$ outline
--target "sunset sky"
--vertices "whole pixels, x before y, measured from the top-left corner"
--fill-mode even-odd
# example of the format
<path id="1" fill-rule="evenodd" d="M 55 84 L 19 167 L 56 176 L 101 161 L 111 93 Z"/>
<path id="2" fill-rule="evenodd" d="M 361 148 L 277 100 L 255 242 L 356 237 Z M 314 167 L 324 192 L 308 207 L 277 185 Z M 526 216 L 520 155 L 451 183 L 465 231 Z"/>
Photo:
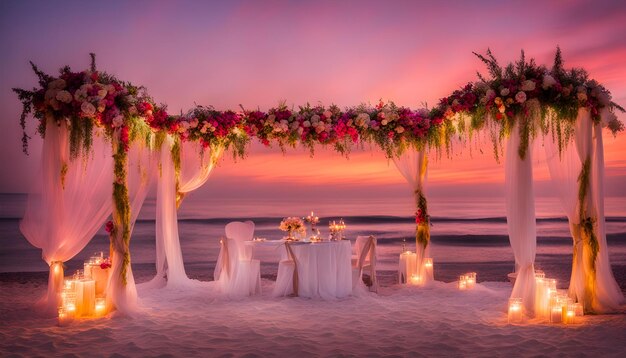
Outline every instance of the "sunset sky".
<path id="1" fill-rule="evenodd" d="M 333 103 L 343 107 L 384 99 L 417 109 L 424 103 L 432 104 L 458 87 L 476 79 L 476 71 L 485 72 L 481 62 L 471 53 L 491 49 L 502 63 L 516 60 L 521 49 L 540 63 L 550 65 L 557 45 L 561 46 L 567 67 L 583 67 L 612 92 L 615 101 L 626 107 L 626 3 L 619 1 L 487 1 L 190 1 L 0 1 L 0 123 L 0 161 L 4 167 L 0 176 L 0 192 L 25 192 L 40 160 L 41 139 L 32 139 L 30 157 L 21 153 L 19 121 L 20 104 L 10 87 L 32 88 L 37 82 L 28 65 L 30 59 L 50 74 L 66 64 L 79 71 L 89 65 L 89 52 L 96 52 L 99 69 L 145 87 L 158 102 L 167 103 L 170 112 L 186 111 L 196 103 L 222 109 L 257 108 L 265 110 L 283 100 L 289 105 Z M 321 147 L 312 159 L 306 150 L 293 150 L 286 154 L 254 144 L 247 159 L 234 162 L 227 157 L 196 197 L 228 198 L 309 196 L 322 200 L 368 196 L 381 198 L 405 195 L 408 190 L 403 178 L 381 152 L 368 148 L 351 153 L 349 160 Z M 434 197 L 493 196 L 503 195 L 503 166 L 496 163 L 487 144 L 482 154 L 478 148 L 459 150 L 452 159 L 431 160 L 429 182 Z M 606 132 L 605 139 L 608 196 L 626 196 L 626 133 L 614 138 Z M 538 155 L 535 173 L 539 195 L 550 194 L 543 183 L 549 176 Z M 31 120 L 28 131 L 35 137 L 35 123 Z"/>

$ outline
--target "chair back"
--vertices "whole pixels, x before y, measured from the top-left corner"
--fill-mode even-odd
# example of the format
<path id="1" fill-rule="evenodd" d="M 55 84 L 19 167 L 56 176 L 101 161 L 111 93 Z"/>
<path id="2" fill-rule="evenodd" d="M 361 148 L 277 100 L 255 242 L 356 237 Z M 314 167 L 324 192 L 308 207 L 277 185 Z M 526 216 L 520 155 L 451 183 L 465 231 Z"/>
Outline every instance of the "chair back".
<path id="1" fill-rule="evenodd" d="M 359 281 L 362 276 L 364 266 L 369 266 L 371 282 L 370 291 L 377 292 L 378 290 L 378 284 L 376 276 L 376 247 L 377 241 L 375 237 L 370 235 L 371 236 L 361 236 L 357 237 L 357 241 L 355 242 L 355 246 L 357 257 L 357 266 Z"/>
<path id="2" fill-rule="evenodd" d="M 357 236 L 354 247 L 357 260 L 356 264 L 358 268 L 365 265 L 370 264 L 370 259 L 372 255 L 368 255 L 371 251 L 375 251 L 376 241 L 375 237 L 371 236 Z M 373 240 L 373 243 L 370 242 Z"/>
<path id="3" fill-rule="evenodd" d="M 249 241 L 253 239 L 254 232 L 255 226 L 254 222 L 250 221 L 241 222 L 235 221 L 227 224 L 225 228 L 226 237 L 232 239 L 239 241 Z"/>
<path id="4" fill-rule="evenodd" d="M 247 260 L 251 259 L 252 253 L 251 247 L 246 247 L 244 241 L 251 241 L 253 238 L 255 225 L 253 221 L 238 222 L 240 221 L 235 221 L 227 224 L 225 228 L 226 237 L 235 241 L 236 245 L 236 252 L 238 252 L 239 258 Z"/>

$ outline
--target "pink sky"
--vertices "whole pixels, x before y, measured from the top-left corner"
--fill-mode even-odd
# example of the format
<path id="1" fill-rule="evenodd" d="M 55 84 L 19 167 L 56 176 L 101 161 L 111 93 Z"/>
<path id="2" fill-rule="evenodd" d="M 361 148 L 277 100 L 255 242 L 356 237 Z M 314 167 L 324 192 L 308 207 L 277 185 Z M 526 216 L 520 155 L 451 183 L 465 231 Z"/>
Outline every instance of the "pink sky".
<path id="1" fill-rule="evenodd" d="M 126 80 L 146 86 L 157 101 L 167 103 L 171 113 L 189 109 L 194 104 L 213 105 L 219 109 L 245 107 L 267 109 L 282 100 L 295 106 L 309 102 L 347 106 L 384 99 L 415 108 L 425 103 L 431 104 L 476 77 L 476 71 L 485 72 L 481 62 L 472 55 L 472 51 L 483 52 L 490 47 L 502 63 L 518 59 L 520 48 L 541 63 L 550 65 L 557 43 L 562 48 L 567 66 L 581 66 L 613 92 L 614 101 L 626 106 L 626 4 L 620 1 L 471 1 L 388 1 L 384 2 L 348 1 L 271 1 L 193 2 L 119 1 L 93 2 L 0 1 L 0 76 L 3 85 L 0 91 L 0 160 L 5 168 L 0 176 L 0 192 L 25 192 L 39 162 L 40 139 L 31 140 L 31 156 L 22 155 L 18 122 L 20 106 L 10 87 L 32 88 L 37 82 L 26 61 L 31 60 L 50 73 L 66 63 L 78 70 L 88 67 L 88 52 L 97 52 L 99 68 Z M 406 194 L 407 189 L 398 171 L 376 150 L 357 151 L 347 160 L 323 148 L 311 159 L 305 150 L 294 150 L 283 156 L 278 149 L 269 150 L 255 144 L 246 160 L 224 160 L 209 183 L 195 195 L 210 197 L 289 197 L 295 195 L 313 195 L 320 199 L 363 196 L 384 197 Z M 483 151 L 464 149 L 451 159 L 431 160 L 429 181 L 434 196 L 461 196 L 502 195 L 503 167 L 495 163 L 488 144 Z M 607 133 L 605 141 L 608 195 L 626 196 L 626 135 L 614 138 Z M 549 178 L 544 166 L 538 161 L 535 172 L 540 196 L 548 193 L 542 181 Z"/>

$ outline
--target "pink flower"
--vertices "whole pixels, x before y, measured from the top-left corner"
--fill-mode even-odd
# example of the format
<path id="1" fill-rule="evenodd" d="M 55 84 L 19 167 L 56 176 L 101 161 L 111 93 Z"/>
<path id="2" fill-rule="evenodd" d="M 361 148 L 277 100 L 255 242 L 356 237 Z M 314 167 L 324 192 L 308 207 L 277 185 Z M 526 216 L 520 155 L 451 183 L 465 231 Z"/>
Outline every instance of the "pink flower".
<path id="1" fill-rule="evenodd" d="M 527 100 L 527 96 L 525 92 L 523 91 L 519 91 L 515 96 L 515 100 L 519 103 L 523 103 Z"/>

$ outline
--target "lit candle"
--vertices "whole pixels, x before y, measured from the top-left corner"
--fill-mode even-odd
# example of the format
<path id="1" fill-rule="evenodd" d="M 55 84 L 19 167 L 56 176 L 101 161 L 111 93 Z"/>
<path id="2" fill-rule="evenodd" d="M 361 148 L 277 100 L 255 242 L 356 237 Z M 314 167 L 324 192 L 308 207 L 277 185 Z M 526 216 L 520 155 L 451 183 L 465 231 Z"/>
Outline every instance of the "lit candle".
<path id="1" fill-rule="evenodd" d="M 564 314 L 563 323 L 566 324 L 575 324 L 575 316 L 576 316 L 574 304 L 572 303 L 571 303 L 566 306 L 565 316 Z"/>
<path id="2" fill-rule="evenodd" d="M 466 284 L 468 289 L 473 289 L 476 283 L 476 274 L 475 272 L 471 272 L 466 274 L 466 279 L 467 283 Z"/>
<path id="3" fill-rule="evenodd" d="M 552 323 L 561 323 L 562 319 L 562 307 L 560 306 L 555 306 L 551 308 L 550 321 Z"/>
<path id="4" fill-rule="evenodd" d="M 106 309 L 106 303 L 105 298 L 96 298 L 95 304 L 95 308 L 96 316 L 100 317 L 105 315 Z"/>
<path id="5" fill-rule="evenodd" d="M 523 304 L 522 298 L 509 298 L 508 319 L 508 323 L 523 323 L 523 317 L 524 319 L 523 310 Z"/>
<path id="6" fill-rule="evenodd" d="M 76 306 L 74 302 L 69 302 L 65 304 L 65 311 L 70 315 L 74 315 L 76 311 Z"/>
<path id="7" fill-rule="evenodd" d="M 465 275 L 462 275 L 459 277 L 458 286 L 460 290 L 465 290 L 467 287 L 467 279 Z"/>
<path id="8" fill-rule="evenodd" d="M 430 282 L 434 280 L 433 269 L 433 259 L 431 258 L 424 258 L 424 264 L 423 262 L 424 270 L 424 278 L 425 282 Z"/>
<path id="9" fill-rule="evenodd" d="M 579 302 L 573 304 L 574 308 L 574 311 L 576 316 L 583 316 L 584 314 L 583 305 Z"/>
<path id="10" fill-rule="evenodd" d="M 421 285 L 422 279 L 421 281 L 421 277 L 417 274 L 412 274 L 411 277 L 411 283 L 414 285 Z"/>
<path id="11" fill-rule="evenodd" d="M 63 307 L 59 307 L 58 310 L 58 325 L 60 326 L 64 326 L 68 325 L 71 321 L 71 318 Z"/>

